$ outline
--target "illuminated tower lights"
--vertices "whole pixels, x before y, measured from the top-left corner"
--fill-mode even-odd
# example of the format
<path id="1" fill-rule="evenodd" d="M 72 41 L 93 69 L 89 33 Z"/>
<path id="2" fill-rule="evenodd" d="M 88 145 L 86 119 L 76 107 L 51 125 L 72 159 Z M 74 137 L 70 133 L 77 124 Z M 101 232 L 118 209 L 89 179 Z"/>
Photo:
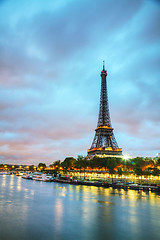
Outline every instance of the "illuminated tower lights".
<path id="1" fill-rule="evenodd" d="M 122 149 L 118 147 L 118 145 L 115 138 L 111 124 L 109 109 L 108 99 L 107 90 L 107 84 L 106 82 L 107 72 L 105 69 L 104 61 L 103 63 L 103 69 L 101 72 L 101 88 L 100 101 L 99 114 L 97 127 L 95 130 L 95 135 L 90 149 L 88 149 L 88 158 L 95 156 L 93 155 L 98 155 L 104 157 L 104 156 L 121 157 L 122 155 Z"/>

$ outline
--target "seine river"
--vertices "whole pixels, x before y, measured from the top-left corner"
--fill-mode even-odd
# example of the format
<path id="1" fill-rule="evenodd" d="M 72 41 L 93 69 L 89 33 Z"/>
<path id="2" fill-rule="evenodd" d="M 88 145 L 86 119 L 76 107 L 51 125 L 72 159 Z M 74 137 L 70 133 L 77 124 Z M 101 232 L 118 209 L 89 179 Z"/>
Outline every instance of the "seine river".
<path id="1" fill-rule="evenodd" d="M 30 180 L 26 180 L 13 175 L 8 176 L 2 175 L 0 178 L 0 240 L 60 240 L 111 240 L 160 240 L 160 195 L 153 193 L 148 193 L 131 190 L 126 191 L 122 190 L 114 190 L 111 188 L 101 188 L 89 186 L 76 186 L 67 184 L 40 182 Z"/>

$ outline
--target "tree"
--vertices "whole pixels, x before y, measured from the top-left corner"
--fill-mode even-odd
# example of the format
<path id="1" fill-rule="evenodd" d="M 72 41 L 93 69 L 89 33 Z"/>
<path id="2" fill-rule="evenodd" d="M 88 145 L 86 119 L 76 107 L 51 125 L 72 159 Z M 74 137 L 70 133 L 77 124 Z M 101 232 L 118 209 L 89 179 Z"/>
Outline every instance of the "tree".
<path id="1" fill-rule="evenodd" d="M 72 157 L 66 157 L 65 159 L 61 164 L 64 169 L 64 170 L 68 170 L 70 168 L 71 169 L 75 166 L 76 162 L 76 159 Z"/>
<path id="2" fill-rule="evenodd" d="M 59 175 L 59 169 L 61 165 L 61 161 L 59 160 L 56 161 L 51 165 L 55 167 L 54 168 L 53 172 L 56 177 L 58 173 Z"/>
<path id="3" fill-rule="evenodd" d="M 80 172 L 83 167 L 83 165 L 84 157 L 82 155 L 78 155 L 77 160 L 75 164 L 75 167 L 79 169 L 80 169 Z"/>
<path id="4" fill-rule="evenodd" d="M 125 165 L 123 169 L 123 173 L 126 177 L 127 176 L 129 175 L 129 171 L 127 167 Z"/>
<path id="5" fill-rule="evenodd" d="M 150 172 L 148 168 L 147 168 L 143 171 L 143 174 L 145 177 L 149 177 L 150 176 Z"/>
<path id="6" fill-rule="evenodd" d="M 128 172 L 133 170 L 133 166 L 135 165 L 134 161 L 131 160 L 133 159 L 127 159 L 129 160 L 125 160 L 124 164 L 126 168 L 128 171 Z"/>
<path id="7" fill-rule="evenodd" d="M 62 161 L 58 160 L 54 162 L 53 165 L 54 167 L 59 168 L 61 166 L 61 162 Z"/>
<path id="8" fill-rule="evenodd" d="M 142 169 L 140 167 L 136 166 L 134 169 L 134 173 L 138 176 L 141 176 L 142 178 L 143 173 Z"/>
<path id="9" fill-rule="evenodd" d="M 34 165 L 30 165 L 29 168 L 30 171 L 34 171 L 35 170 L 35 166 Z"/>
<path id="10" fill-rule="evenodd" d="M 104 169 L 108 169 L 109 173 L 110 174 L 112 178 L 112 183 L 113 181 L 113 174 L 115 173 L 115 169 L 117 165 L 119 165 L 121 160 L 115 157 L 107 157 L 103 158 L 102 166 L 106 168 Z"/>
<path id="11" fill-rule="evenodd" d="M 117 159 L 113 157 L 109 157 L 105 160 L 107 160 L 107 169 L 109 170 L 109 174 L 114 174 L 115 172 L 114 168 L 117 166 Z"/>
<path id="12" fill-rule="evenodd" d="M 122 168 L 118 168 L 118 176 L 120 176 L 121 177 L 123 173 Z"/>
<path id="13" fill-rule="evenodd" d="M 133 166 L 133 170 L 136 175 L 141 177 L 142 179 L 143 171 L 145 169 L 146 165 L 147 165 L 145 160 L 143 160 L 145 159 L 141 157 L 137 157 L 133 159 L 132 158 Z"/>
<path id="14" fill-rule="evenodd" d="M 160 159 L 159 157 L 156 161 L 156 166 L 159 166 L 160 168 Z"/>
<path id="15" fill-rule="evenodd" d="M 44 170 L 46 168 L 46 164 L 44 163 L 39 163 L 38 166 L 39 169 Z"/>
<path id="16" fill-rule="evenodd" d="M 94 156 L 91 160 L 88 161 L 88 167 L 89 165 L 92 169 L 95 168 L 99 168 L 103 167 L 103 158 L 102 158 L 98 156 Z"/>
<path id="17" fill-rule="evenodd" d="M 79 170 L 80 168 L 80 174 L 81 176 L 81 171 L 83 168 L 84 172 L 84 179 L 85 177 L 85 170 L 89 164 L 87 163 L 90 162 L 86 159 L 87 158 L 81 155 L 78 155 L 77 160 L 75 164 L 75 168 L 76 166 Z"/>
<path id="18" fill-rule="evenodd" d="M 146 164 L 146 160 L 145 162 L 144 158 L 141 157 L 137 157 L 131 160 L 135 163 L 134 164 L 135 168 L 141 168 L 141 169 L 145 168 Z"/>
<path id="19" fill-rule="evenodd" d="M 153 170 L 152 175 L 155 176 L 159 176 L 160 174 L 160 170 L 157 168 L 153 168 Z"/>
<path id="20" fill-rule="evenodd" d="M 4 167 L 4 165 L 2 164 L 0 164 L 0 169 L 3 169 Z"/>

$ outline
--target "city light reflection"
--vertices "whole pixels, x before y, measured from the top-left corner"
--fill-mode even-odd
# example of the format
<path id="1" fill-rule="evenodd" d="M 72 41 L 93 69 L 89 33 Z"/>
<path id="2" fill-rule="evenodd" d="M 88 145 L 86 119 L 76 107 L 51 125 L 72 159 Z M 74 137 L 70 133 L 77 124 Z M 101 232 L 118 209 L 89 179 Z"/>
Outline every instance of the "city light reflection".
<path id="1" fill-rule="evenodd" d="M 20 191 L 21 191 L 21 184 L 22 180 L 21 177 L 18 177 L 17 184 L 17 190 Z"/>
<path id="2" fill-rule="evenodd" d="M 63 211 L 63 206 L 62 199 L 58 198 L 57 199 L 54 207 L 55 215 L 55 219 L 57 230 L 61 231 L 60 230 L 62 226 Z"/>
<path id="3" fill-rule="evenodd" d="M 15 176 L 13 175 L 10 176 L 10 182 L 9 187 L 12 191 L 14 188 L 14 182 Z"/>
<path id="4" fill-rule="evenodd" d="M 3 175 L 2 178 L 2 187 L 5 187 L 6 185 L 6 180 L 7 176 L 5 175 Z"/>

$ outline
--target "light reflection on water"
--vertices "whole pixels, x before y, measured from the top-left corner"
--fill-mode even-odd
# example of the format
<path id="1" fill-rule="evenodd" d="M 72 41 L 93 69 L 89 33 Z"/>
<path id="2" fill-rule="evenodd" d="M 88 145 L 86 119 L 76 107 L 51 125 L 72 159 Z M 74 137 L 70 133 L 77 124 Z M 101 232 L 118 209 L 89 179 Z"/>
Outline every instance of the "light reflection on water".
<path id="1" fill-rule="evenodd" d="M 40 182 L 27 180 L 12 175 L 8 176 L 2 175 L 0 179 L 0 239 L 8 240 L 12 239 L 37 240 L 45 239 L 46 240 L 52 239 L 57 240 L 70 239 L 83 240 L 109 239 L 113 240 L 144 239 L 160 239 L 160 224 L 159 220 L 160 212 L 160 195 L 153 193 L 148 193 L 129 190 L 106 188 L 101 188 L 90 186 L 77 186 L 65 184 Z"/>
<path id="2" fill-rule="evenodd" d="M 17 191 L 21 191 L 21 182 L 22 178 L 20 177 L 16 178 L 18 179 L 17 182 Z"/>
<path id="3" fill-rule="evenodd" d="M 61 199 L 57 199 L 55 205 L 54 207 L 53 205 L 53 211 L 55 211 L 55 218 L 53 223 L 53 225 L 55 221 L 56 222 L 58 230 L 59 232 L 61 229 L 62 222 L 63 212 L 63 206 L 62 201 Z"/>
<path id="4" fill-rule="evenodd" d="M 2 176 L 2 187 L 5 187 L 6 183 L 6 180 L 7 176 L 5 175 L 4 175 L 0 176 L 1 178 Z"/>

